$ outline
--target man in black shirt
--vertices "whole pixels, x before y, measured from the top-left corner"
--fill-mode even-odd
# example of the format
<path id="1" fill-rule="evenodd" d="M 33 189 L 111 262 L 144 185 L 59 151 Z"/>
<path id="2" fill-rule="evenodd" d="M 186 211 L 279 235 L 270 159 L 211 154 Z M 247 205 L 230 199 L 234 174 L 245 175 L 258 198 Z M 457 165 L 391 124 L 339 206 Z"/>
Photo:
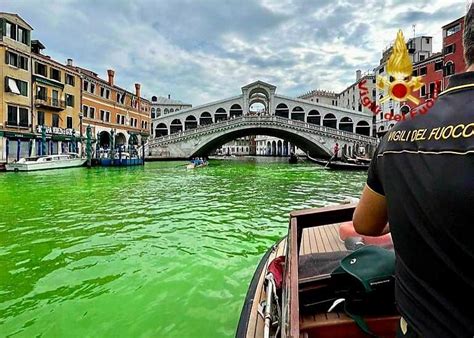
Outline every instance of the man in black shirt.
<path id="1" fill-rule="evenodd" d="M 367 182 L 353 218 L 355 228 L 359 233 L 367 235 L 379 235 L 388 230 L 385 224 L 389 221 L 396 254 L 396 300 L 403 318 L 399 335 L 403 337 L 413 336 L 434 337 L 474 337 L 474 5 L 471 5 L 465 18 L 464 46 L 467 72 L 450 77 L 448 88 L 439 96 L 435 105 L 428 113 L 399 123 L 386 134 L 373 157 L 368 174 Z"/>

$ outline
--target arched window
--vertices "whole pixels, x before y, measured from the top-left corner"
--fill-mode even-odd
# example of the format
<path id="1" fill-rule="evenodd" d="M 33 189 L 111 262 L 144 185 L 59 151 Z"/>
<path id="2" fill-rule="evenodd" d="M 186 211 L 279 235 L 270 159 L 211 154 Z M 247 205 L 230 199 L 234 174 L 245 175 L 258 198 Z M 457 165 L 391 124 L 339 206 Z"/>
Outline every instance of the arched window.
<path id="1" fill-rule="evenodd" d="M 368 122 L 364 121 L 359 121 L 356 126 L 355 132 L 358 134 L 363 135 L 370 136 L 370 126 Z"/>
<path id="2" fill-rule="evenodd" d="M 278 116 L 286 118 L 289 118 L 289 109 L 287 105 L 283 103 L 279 103 L 281 104 L 278 104 L 275 111 L 275 115 Z"/>
<path id="3" fill-rule="evenodd" d="M 205 125 L 212 124 L 212 117 L 210 113 L 208 112 L 203 112 L 200 117 L 199 122 L 200 125 Z"/>
<path id="4" fill-rule="evenodd" d="M 157 125 L 155 129 L 155 137 L 158 137 L 168 135 L 168 129 L 166 125 L 167 124 L 161 123 Z"/>
<path id="5" fill-rule="evenodd" d="M 341 130 L 349 132 L 353 132 L 353 122 L 351 118 L 347 117 L 344 117 L 340 120 L 339 125 L 339 130 Z"/>
<path id="6" fill-rule="evenodd" d="M 171 107 L 169 111 L 171 112 L 169 113 L 171 113 L 175 112 L 174 111 L 173 107 L 172 109 Z"/>
<path id="7" fill-rule="evenodd" d="M 167 107 L 166 109 L 165 107 L 164 112 L 165 115 L 169 113 L 169 111 Z"/>
<path id="8" fill-rule="evenodd" d="M 227 113 L 225 109 L 223 108 L 218 108 L 215 113 L 215 122 L 217 122 L 222 121 L 227 119 Z"/>
<path id="9" fill-rule="evenodd" d="M 152 96 L 152 102 L 156 102 L 157 101 L 157 97 L 156 96 Z"/>
<path id="10" fill-rule="evenodd" d="M 197 118 L 192 115 L 190 115 L 186 118 L 185 123 L 185 130 L 187 130 L 197 128 Z"/>
<path id="11" fill-rule="evenodd" d="M 243 112 L 242 108 L 239 104 L 235 104 L 231 106 L 230 111 L 230 116 L 231 118 L 234 117 L 242 116 Z"/>
<path id="12" fill-rule="evenodd" d="M 161 116 L 161 110 L 162 109 L 158 108 L 156 110 L 156 117 L 157 117 Z"/>
<path id="13" fill-rule="evenodd" d="M 170 127 L 170 134 L 173 134 L 179 132 L 183 130 L 183 127 L 181 122 L 180 119 L 175 119 L 171 122 Z"/>
<path id="14" fill-rule="evenodd" d="M 325 115 L 323 119 L 323 126 L 332 128 L 336 129 L 337 127 L 337 119 L 334 114 L 330 113 L 329 113 Z"/>
<path id="15" fill-rule="evenodd" d="M 321 123 L 321 117 L 320 113 L 316 110 L 312 110 L 308 113 L 307 120 L 308 123 L 320 125 Z"/>
<path id="16" fill-rule="evenodd" d="M 293 109 L 291 114 L 291 118 L 292 120 L 305 121 L 305 114 L 303 108 L 302 108 L 298 106 L 294 108 Z"/>
<path id="17" fill-rule="evenodd" d="M 448 61 L 445 65 L 444 72 L 445 72 L 444 76 L 449 76 L 455 74 L 455 65 L 452 61 Z"/>

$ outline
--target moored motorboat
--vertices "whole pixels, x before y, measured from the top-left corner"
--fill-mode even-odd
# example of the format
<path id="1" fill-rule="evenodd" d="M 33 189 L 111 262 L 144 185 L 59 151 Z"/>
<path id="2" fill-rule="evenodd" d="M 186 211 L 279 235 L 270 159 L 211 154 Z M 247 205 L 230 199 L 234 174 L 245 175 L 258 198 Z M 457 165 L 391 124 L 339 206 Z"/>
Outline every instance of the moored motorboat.
<path id="1" fill-rule="evenodd" d="M 74 167 L 78 167 L 84 165 L 87 159 L 81 158 L 78 154 L 74 153 L 70 153 L 68 154 L 52 155 L 33 157 L 23 158 L 15 162 L 6 164 L 6 171 L 31 171 L 53 169 L 69 168 Z"/>
<path id="2" fill-rule="evenodd" d="M 339 228 L 341 222 L 346 222 L 351 219 L 356 204 L 291 212 L 288 235 L 274 245 L 263 257 L 250 284 L 241 314 L 236 334 L 237 338 L 272 337 L 301 337 L 314 338 L 355 337 L 361 338 L 367 336 L 356 323 L 341 307 L 328 311 L 331 304 L 335 304 L 332 298 L 329 304 L 317 302 L 322 292 L 327 290 L 330 279 L 323 271 L 328 264 L 328 259 L 345 257 L 352 252 L 340 239 Z M 400 316 L 395 312 L 386 313 L 374 313 L 363 315 L 363 319 L 372 333 L 380 337 L 394 337 Z M 271 277 L 275 274 L 274 262 L 283 262 L 280 279 Z M 280 291 L 274 291 L 279 283 L 281 283 Z M 321 261 L 321 257 L 325 258 L 324 264 L 320 265 Z"/>

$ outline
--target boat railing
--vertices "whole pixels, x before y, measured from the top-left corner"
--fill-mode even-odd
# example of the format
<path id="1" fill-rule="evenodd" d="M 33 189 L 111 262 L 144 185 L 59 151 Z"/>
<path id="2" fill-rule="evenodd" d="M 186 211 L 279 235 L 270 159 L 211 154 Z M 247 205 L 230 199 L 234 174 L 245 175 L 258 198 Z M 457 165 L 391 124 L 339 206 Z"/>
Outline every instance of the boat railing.
<path id="1" fill-rule="evenodd" d="M 282 308 L 282 337 L 300 337 L 299 316 L 299 278 L 298 274 L 299 264 L 299 256 L 304 228 L 316 227 L 331 224 L 340 223 L 351 219 L 356 206 L 356 204 L 348 204 L 346 205 L 331 206 L 322 208 L 297 211 L 290 213 L 290 223 L 287 241 L 286 266 L 284 274 L 284 282 Z"/>

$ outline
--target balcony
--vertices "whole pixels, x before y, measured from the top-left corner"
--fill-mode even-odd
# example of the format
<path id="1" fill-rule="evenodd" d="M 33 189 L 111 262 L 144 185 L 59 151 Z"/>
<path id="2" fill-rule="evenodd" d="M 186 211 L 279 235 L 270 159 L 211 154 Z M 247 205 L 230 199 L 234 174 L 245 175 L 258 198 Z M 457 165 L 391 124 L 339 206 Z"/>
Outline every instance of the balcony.
<path id="1" fill-rule="evenodd" d="M 39 108 L 41 107 L 46 108 L 48 108 L 52 110 L 60 111 L 65 109 L 66 105 L 64 100 L 55 99 L 55 98 L 38 95 L 36 95 L 35 98 L 35 106 Z"/>

